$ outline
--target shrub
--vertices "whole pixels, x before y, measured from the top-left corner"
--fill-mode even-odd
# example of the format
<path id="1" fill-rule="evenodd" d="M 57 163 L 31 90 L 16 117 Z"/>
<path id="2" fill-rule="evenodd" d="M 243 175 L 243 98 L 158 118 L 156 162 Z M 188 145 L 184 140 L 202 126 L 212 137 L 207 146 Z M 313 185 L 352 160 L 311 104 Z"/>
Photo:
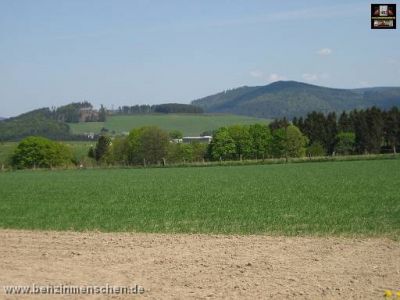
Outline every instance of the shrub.
<path id="1" fill-rule="evenodd" d="M 72 159 L 73 157 L 72 152 L 66 145 L 52 141 L 42 137 L 31 136 L 26 138 L 19 143 L 12 157 L 12 165 L 17 168 L 49 168 L 72 164 Z"/>
<path id="2" fill-rule="evenodd" d="M 352 132 L 340 132 L 337 136 L 337 144 L 335 149 L 338 154 L 345 155 L 353 154 L 355 149 L 355 144 L 356 138 L 354 133 Z"/>
<path id="3" fill-rule="evenodd" d="M 323 146 L 320 142 L 314 142 L 309 146 L 307 148 L 307 155 L 311 157 L 316 157 L 325 156 L 326 154 L 326 152 Z"/>

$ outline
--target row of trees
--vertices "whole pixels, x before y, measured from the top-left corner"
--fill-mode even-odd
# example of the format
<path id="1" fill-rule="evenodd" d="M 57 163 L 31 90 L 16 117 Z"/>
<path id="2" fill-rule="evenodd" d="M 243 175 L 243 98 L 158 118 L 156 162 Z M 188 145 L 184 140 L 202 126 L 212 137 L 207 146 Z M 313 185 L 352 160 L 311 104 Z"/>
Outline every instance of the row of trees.
<path id="1" fill-rule="evenodd" d="M 250 159 L 283 158 L 310 156 L 341 155 L 376 153 L 391 151 L 395 153 L 400 143 L 400 112 L 396 107 L 386 111 L 373 107 L 366 110 L 354 110 L 348 113 L 344 111 L 338 119 L 335 113 L 324 114 L 316 112 L 309 113 L 305 118 L 294 118 L 291 123 L 284 119 L 278 119 L 268 125 L 259 124 L 249 125 L 237 125 L 226 127 L 222 127 L 214 131 L 212 141 L 209 145 L 199 144 L 177 144 L 169 142 L 173 138 L 179 138 L 179 132 L 168 133 L 156 127 L 145 127 L 132 130 L 127 138 L 119 137 L 113 140 L 105 136 L 101 136 L 95 149 L 91 149 L 90 156 L 99 161 L 121 164 L 148 164 L 172 162 L 211 160 L 235 160 Z"/>
<path id="2" fill-rule="evenodd" d="M 292 122 L 297 127 L 306 135 L 309 140 L 309 147 L 319 150 L 323 155 L 342 154 L 360 154 L 390 152 L 396 153 L 400 143 L 400 111 L 396 106 L 386 112 L 376 107 L 373 107 L 365 110 L 355 110 L 348 112 L 343 112 L 338 118 L 334 112 L 326 115 L 316 112 L 309 113 L 305 118 L 294 118 Z M 274 122 L 271 126 L 275 126 L 289 123 L 283 119 Z"/>
<path id="3" fill-rule="evenodd" d="M 56 108 L 52 108 L 53 118 L 61 122 L 71 123 L 86 122 L 105 122 L 107 115 L 107 110 L 102 104 L 98 112 L 94 111 L 92 104 L 86 101 L 82 102 L 75 102 Z"/>
<path id="4" fill-rule="evenodd" d="M 274 157 L 299 157 L 304 156 L 306 151 L 307 139 L 296 126 L 291 125 L 271 131 L 267 125 L 255 124 L 250 126 L 244 125 L 238 125 L 220 128 L 214 132 L 213 139 L 210 144 L 197 143 L 185 144 L 171 142 L 171 138 L 175 138 L 180 135 L 177 131 L 169 133 L 157 127 L 144 127 L 132 130 L 127 137 L 117 137 L 113 139 L 105 135 L 100 137 L 95 147 L 90 149 L 88 155 L 100 163 L 130 165 L 163 164 L 169 163 L 192 162 L 208 160 L 226 160 L 259 159 Z"/>
<path id="5" fill-rule="evenodd" d="M 202 108 L 194 105 L 187 104 L 171 103 L 155 105 L 143 105 L 125 106 L 119 107 L 115 113 L 123 115 L 138 114 L 161 113 L 196 113 L 196 114 L 204 112 Z"/>
<path id="6" fill-rule="evenodd" d="M 78 123 L 81 119 L 81 109 L 86 109 L 90 110 L 93 109 L 92 104 L 86 101 L 82 102 L 75 102 L 56 108 L 53 107 L 52 110 L 53 118 L 61 122 L 72 123 Z M 93 120 L 89 119 L 86 121 L 96 121 L 98 120 Z"/>
<path id="7" fill-rule="evenodd" d="M 28 136 L 41 136 L 52 139 L 61 140 L 88 140 L 87 136 L 83 135 L 76 135 L 71 133 L 68 123 L 83 121 L 89 122 L 96 121 L 104 122 L 106 119 L 107 111 L 103 105 L 101 107 L 98 112 L 92 109 L 92 105 L 88 102 L 77 102 L 56 108 L 54 107 L 37 109 L 20 115 L 16 117 L 9 118 L 0 122 L 0 141 L 13 141 L 20 140 Z"/>
<path id="8" fill-rule="evenodd" d="M 213 132 L 213 137 L 210 144 L 195 143 L 189 144 L 175 143 L 171 140 L 182 138 L 182 133 L 178 131 L 167 132 L 157 127 L 152 126 L 133 129 L 128 136 L 121 136 L 113 138 L 101 134 L 95 146 L 89 150 L 88 156 L 100 163 L 120 165 L 136 165 L 159 164 L 204 161 L 280 158 L 311 156 L 320 156 L 338 154 L 346 155 L 350 154 L 379 153 L 389 151 L 395 153 L 400 145 L 400 111 L 395 107 L 386 112 L 374 107 L 366 110 L 354 110 L 348 113 L 344 112 L 337 118 L 335 113 L 325 114 L 314 112 L 308 114 L 305 118 L 293 119 L 291 123 L 284 119 L 278 119 L 268 125 L 259 124 L 222 127 Z M 75 163 L 70 149 L 63 144 L 39 137 L 29 137 L 20 142 L 12 158 L 13 165 L 18 168 L 30 168 L 41 167 L 50 168 Z"/>
<path id="9" fill-rule="evenodd" d="M 198 143 L 188 144 L 174 143 L 170 142 L 171 138 L 182 134 L 175 131 L 170 134 L 158 127 L 150 126 L 134 129 L 125 137 L 121 136 L 113 139 L 105 135 L 100 136 L 95 147 L 89 149 L 88 156 L 95 159 L 99 163 L 126 165 L 136 165 L 159 164 L 202 161 L 205 158 L 207 145 Z"/>
<path id="10" fill-rule="evenodd" d="M 212 160 L 232 160 L 269 158 L 273 157 L 278 158 L 299 157 L 304 156 L 306 151 L 307 139 L 295 125 L 289 125 L 272 129 L 269 126 L 260 124 L 248 125 L 238 125 L 227 127 L 223 127 L 217 130 L 213 135 L 213 139 L 208 148 L 207 157 Z"/>

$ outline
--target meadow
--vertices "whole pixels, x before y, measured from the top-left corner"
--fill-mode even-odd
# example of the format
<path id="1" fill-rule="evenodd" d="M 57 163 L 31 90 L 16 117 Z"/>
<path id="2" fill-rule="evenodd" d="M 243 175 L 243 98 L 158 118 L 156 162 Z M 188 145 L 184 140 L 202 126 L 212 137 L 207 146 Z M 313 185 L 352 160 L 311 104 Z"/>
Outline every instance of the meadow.
<path id="1" fill-rule="evenodd" d="M 4 172 L 0 174 L 0 228 L 86 231 L 84 230 L 178 233 L 246 234 L 297 235 L 385 236 L 397 239 L 400 235 L 400 194 L 399 181 L 400 159 L 388 160 L 321 162 L 294 164 L 233 166 L 198 168 L 102 169 L 51 171 L 45 170 Z"/>
<path id="2" fill-rule="evenodd" d="M 142 115 L 109 116 L 105 122 L 68 123 L 73 134 L 81 134 L 87 132 L 99 133 L 103 127 L 108 129 L 110 131 L 114 131 L 117 133 L 128 132 L 132 129 L 144 126 L 157 126 L 167 131 L 180 130 L 184 135 L 189 136 L 193 135 L 197 136 L 206 131 L 211 131 L 223 126 L 238 124 L 268 123 L 268 119 L 261 119 L 252 117 L 224 114 L 147 114 Z"/>

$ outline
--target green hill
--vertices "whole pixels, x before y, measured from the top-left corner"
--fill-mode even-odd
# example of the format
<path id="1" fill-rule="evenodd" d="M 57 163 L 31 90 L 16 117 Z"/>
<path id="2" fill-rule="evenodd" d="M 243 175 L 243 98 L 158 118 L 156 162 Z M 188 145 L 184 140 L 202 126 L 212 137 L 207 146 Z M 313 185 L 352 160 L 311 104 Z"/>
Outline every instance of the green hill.
<path id="1" fill-rule="evenodd" d="M 144 114 L 142 115 L 109 116 L 106 122 L 74 123 L 69 124 L 73 134 L 80 134 L 90 132 L 99 133 L 103 127 L 110 131 L 114 131 L 117 133 L 128 132 L 132 129 L 137 127 L 154 125 L 168 131 L 175 130 L 180 130 L 185 135 L 198 135 L 206 131 L 211 131 L 220 127 L 235 124 L 244 124 L 265 123 L 269 120 L 250 117 L 225 114 Z"/>
<path id="2" fill-rule="evenodd" d="M 66 139 L 70 138 L 69 128 L 67 124 L 56 120 L 53 115 L 53 112 L 48 108 L 42 108 L 25 113 L 13 118 L 9 118 L 0 122 L 0 141 L 14 140 L 18 140 L 31 135 L 36 135 L 43 136 L 54 139 Z"/>
<path id="3" fill-rule="evenodd" d="M 340 112 L 344 110 L 360 109 L 370 107 L 375 105 L 383 109 L 389 108 L 393 106 L 400 106 L 400 87 L 373 88 L 359 89 L 337 89 L 318 86 L 292 81 L 279 81 L 265 86 L 247 87 L 247 86 L 223 92 L 193 101 L 192 104 L 203 108 L 206 112 L 219 113 L 227 113 L 244 115 L 267 118 L 279 118 L 284 117 L 291 118 L 305 115 L 313 110 L 326 113 L 333 111 Z"/>

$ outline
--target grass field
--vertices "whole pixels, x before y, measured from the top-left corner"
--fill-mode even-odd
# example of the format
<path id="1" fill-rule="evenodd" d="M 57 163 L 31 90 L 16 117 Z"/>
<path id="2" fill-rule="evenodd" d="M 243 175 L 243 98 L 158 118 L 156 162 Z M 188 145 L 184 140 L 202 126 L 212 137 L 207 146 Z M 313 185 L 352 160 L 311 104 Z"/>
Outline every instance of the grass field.
<path id="1" fill-rule="evenodd" d="M 51 171 L 21 171 L 0 173 L 0 228 L 118 231 L 253 234 L 318 235 L 388 236 L 398 238 L 400 234 L 400 195 L 399 180 L 400 160 L 365 161 L 312 163 L 261 166 L 210 167 L 206 168 L 112 169 Z"/>
<path id="2" fill-rule="evenodd" d="M 150 115 L 111 116 L 105 122 L 70 123 L 69 124 L 73 133 L 78 134 L 89 132 L 99 133 L 101 128 L 105 127 L 111 131 L 116 131 L 117 133 L 128 132 L 132 129 L 137 127 L 153 125 L 168 131 L 175 130 L 180 130 L 186 135 L 198 135 L 205 131 L 213 130 L 223 126 L 239 124 L 267 123 L 269 120 L 250 117 L 234 115 L 227 115 L 223 114 L 217 115 L 206 114 L 202 115 L 190 114 L 154 114 Z"/>

